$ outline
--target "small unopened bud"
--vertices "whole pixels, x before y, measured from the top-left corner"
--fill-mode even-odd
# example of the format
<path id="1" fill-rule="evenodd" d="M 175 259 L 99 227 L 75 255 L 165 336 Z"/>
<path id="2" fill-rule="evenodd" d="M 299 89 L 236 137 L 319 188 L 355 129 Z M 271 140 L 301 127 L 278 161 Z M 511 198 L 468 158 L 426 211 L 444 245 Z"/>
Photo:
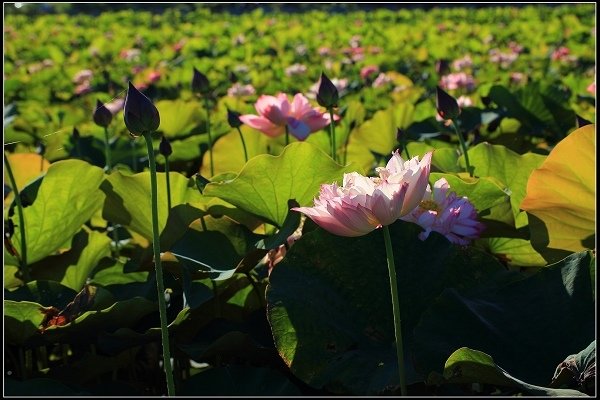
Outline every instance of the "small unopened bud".
<path id="1" fill-rule="evenodd" d="M 577 113 L 576 116 L 576 127 L 579 128 L 580 128 L 584 126 L 592 124 L 591 123 L 590 121 L 585 119 L 579 115 Z"/>
<path id="2" fill-rule="evenodd" d="M 195 94 L 207 95 L 210 91 L 209 82 L 207 77 L 195 68 L 193 69 L 192 90 Z"/>
<path id="3" fill-rule="evenodd" d="M 201 194 L 202 194 L 205 187 L 210 181 L 198 173 L 197 172 L 194 176 L 195 182 L 197 187 Z"/>
<path id="4" fill-rule="evenodd" d="M 93 115 L 93 119 L 97 126 L 106 127 L 111 123 L 113 115 L 105 106 L 105 105 L 97 99 L 96 108 Z"/>
<path id="5" fill-rule="evenodd" d="M 164 136 L 163 136 L 159 145 L 159 153 L 166 157 L 170 156 L 172 153 L 172 148 L 168 139 Z"/>
<path id="6" fill-rule="evenodd" d="M 327 108 L 336 107 L 339 99 L 338 91 L 336 87 L 326 75 L 322 71 L 318 92 L 316 97 L 318 104 L 322 106 Z"/>
<path id="7" fill-rule="evenodd" d="M 435 69 L 438 75 L 444 75 L 449 73 L 450 71 L 450 64 L 448 60 L 446 59 L 440 59 L 438 60 L 437 60 L 435 65 Z"/>
<path id="8" fill-rule="evenodd" d="M 79 140 L 81 136 L 80 133 L 76 127 L 73 127 L 72 137 L 73 141 L 77 141 Z"/>
<path id="9" fill-rule="evenodd" d="M 125 101 L 124 110 L 124 122 L 132 137 L 138 137 L 144 134 L 153 132 L 157 130 L 160 124 L 160 117 L 157 109 L 149 98 L 135 88 L 130 81 Z"/>
<path id="10" fill-rule="evenodd" d="M 241 114 L 235 111 L 228 109 L 227 110 L 227 118 L 229 125 L 233 128 L 237 128 L 241 127 L 243 123 L 242 122 L 239 118 Z"/>
<path id="11" fill-rule="evenodd" d="M 402 143 L 404 143 L 406 139 L 406 132 L 405 130 L 401 128 L 397 128 L 396 137 L 397 142 Z"/>
<path id="12" fill-rule="evenodd" d="M 436 88 L 436 108 L 440 116 L 445 120 L 456 119 L 460 113 L 460 108 L 456 100 L 446 92 L 438 86 Z"/>

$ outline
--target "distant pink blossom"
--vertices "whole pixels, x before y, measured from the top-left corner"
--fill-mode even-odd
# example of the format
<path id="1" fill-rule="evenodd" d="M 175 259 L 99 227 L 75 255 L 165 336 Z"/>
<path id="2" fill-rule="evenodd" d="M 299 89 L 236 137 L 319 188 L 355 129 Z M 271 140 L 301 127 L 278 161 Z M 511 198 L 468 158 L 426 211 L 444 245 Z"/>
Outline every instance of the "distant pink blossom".
<path id="1" fill-rule="evenodd" d="M 489 51 L 490 58 L 490 62 L 497 63 L 503 68 L 507 68 L 518 59 L 519 53 L 512 52 L 508 53 L 504 53 L 497 49 L 493 49 Z"/>
<path id="2" fill-rule="evenodd" d="M 383 49 L 381 47 L 375 46 L 371 46 L 368 48 L 368 52 L 371 54 L 379 54 L 383 52 Z"/>
<path id="3" fill-rule="evenodd" d="M 526 79 L 526 75 L 520 72 L 512 72 L 509 78 L 511 83 L 518 84 L 524 83 Z"/>
<path id="4" fill-rule="evenodd" d="M 120 111 L 123 109 L 125 100 L 120 98 L 116 98 L 118 99 L 115 99 L 111 102 L 104 104 L 105 107 L 114 115 L 115 115 Z"/>
<path id="5" fill-rule="evenodd" d="M 77 95 L 82 95 L 88 93 L 92 91 L 92 89 L 91 85 L 89 81 L 85 81 L 85 82 L 75 87 L 74 92 Z"/>
<path id="6" fill-rule="evenodd" d="M 520 53 L 524 50 L 523 46 L 518 43 L 514 41 L 510 41 L 508 45 L 512 52 L 515 53 Z"/>
<path id="7" fill-rule="evenodd" d="M 301 75 L 307 72 L 307 68 L 305 65 L 297 63 L 290 66 L 285 69 L 285 75 L 289 77 L 297 75 Z"/>
<path id="8" fill-rule="evenodd" d="M 121 50 L 120 55 L 119 53 L 120 58 L 124 59 L 129 62 L 138 60 L 141 54 L 141 50 L 140 50 L 136 48 L 131 48 L 133 49 L 125 49 Z"/>
<path id="9" fill-rule="evenodd" d="M 351 37 L 349 41 L 350 46 L 354 48 L 357 48 L 361 46 L 362 37 L 359 35 L 355 35 Z"/>
<path id="10" fill-rule="evenodd" d="M 569 54 L 570 54 L 570 50 L 566 47 L 562 46 L 552 52 L 551 57 L 552 61 L 558 61 L 566 59 Z"/>
<path id="11" fill-rule="evenodd" d="M 461 58 L 454 61 L 453 60 L 452 66 L 455 71 L 462 71 L 463 69 L 470 68 L 473 64 L 473 62 L 470 56 L 471 55 L 465 55 L 465 56 Z"/>
<path id="12" fill-rule="evenodd" d="M 235 82 L 229 89 L 228 87 L 227 94 L 228 96 L 237 97 L 248 96 L 256 94 L 256 91 L 254 87 L 250 84 L 245 84 L 245 85 L 238 82 Z"/>
<path id="13" fill-rule="evenodd" d="M 432 152 L 427 153 L 420 162 L 418 156 L 405 162 L 396 150 L 392 155 L 385 168 L 377 168 L 378 177 L 367 177 L 355 172 L 344 174 L 342 186 L 325 184 L 321 185 L 319 197 L 315 199 L 313 207 L 297 207 L 292 209 L 306 215 L 322 228 L 336 235 L 352 237 L 365 235 L 374 230 L 391 224 L 401 217 L 413 211 L 420 203 L 425 192 L 430 171 Z"/>
<path id="14" fill-rule="evenodd" d="M 184 46 L 186 42 L 184 39 L 182 39 L 173 45 L 172 47 L 175 52 L 180 52 Z"/>
<path id="15" fill-rule="evenodd" d="M 469 107 L 473 105 L 473 103 L 470 97 L 463 95 L 462 95 L 457 98 L 457 102 L 460 108 Z"/>
<path id="16" fill-rule="evenodd" d="M 304 44 L 299 44 L 301 45 L 296 46 L 295 51 L 297 55 L 302 56 L 306 55 L 308 51 L 308 47 Z"/>
<path id="17" fill-rule="evenodd" d="M 479 237 L 486 227 L 477 220 L 477 212 L 472 203 L 465 197 L 459 197 L 453 192 L 449 192 L 450 186 L 444 177 L 435 182 L 433 189 L 428 185 L 424 196 L 418 207 L 401 219 L 405 221 L 416 223 L 425 230 L 418 235 L 421 240 L 426 240 L 431 232 L 435 231 L 445 236 L 450 242 L 461 245 L 467 245 L 473 240 Z"/>
<path id="18" fill-rule="evenodd" d="M 158 71 L 150 71 L 147 77 L 147 82 L 151 84 L 157 82 L 161 77 L 161 73 Z"/>
<path id="19" fill-rule="evenodd" d="M 591 83 L 586 89 L 587 92 L 595 96 L 596 94 L 596 83 L 595 81 Z"/>
<path id="20" fill-rule="evenodd" d="M 360 76 L 363 80 L 367 80 L 369 78 L 373 75 L 378 73 L 380 68 L 376 65 L 368 65 L 364 67 L 363 67 L 360 72 Z"/>
<path id="21" fill-rule="evenodd" d="M 332 52 L 330 48 L 325 46 L 318 48 L 318 54 L 321 56 L 327 56 L 332 54 Z"/>
<path id="22" fill-rule="evenodd" d="M 93 76 L 94 75 L 92 70 L 88 69 L 83 69 L 85 70 L 81 70 L 74 75 L 72 80 L 75 84 L 79 85 L 89 81 L 92 80 Z"/>
<path id="23" fill-rule="evenodd" d="M 372 87 L 377 88 L 381 87 L 387 84 L 392 82 L 392 79 L 386 74 L 382 72 L 381 72 L 375 79 L 372 84 Z"/>
<path id="24" fill-rule="evenodd" d="M 441 77 L 440 85 L 443 89 L 452 90 L 463 88 L 468 90 L 472 90 L 474 88 L 475 84 L 473 77 L 463 72 L 458 73 L 452 73 Z"/>
<path id="25" fill-rule="evenodd" d="M 306 97 L 299 93 L 295 95 L 292 102 L 289 102 L 288 97 L 285 93 L 279 93 L 277 96 L 261 95 L 255 104 L 258 115 L 243 115 L 239 117 L 242 122 L 247 125 L 262 132 L 271 137 L 276 137 L 282 135 L 285 131 L 286 125 L 290 134 L 302 141 L 306 139 L 310 133 L 320 130 L 330 124 L 330 116 L 326 113 L 321 112 L 319 108 L 313 108 Z M 340 118 L 334 115 L 335 120 Z"/>

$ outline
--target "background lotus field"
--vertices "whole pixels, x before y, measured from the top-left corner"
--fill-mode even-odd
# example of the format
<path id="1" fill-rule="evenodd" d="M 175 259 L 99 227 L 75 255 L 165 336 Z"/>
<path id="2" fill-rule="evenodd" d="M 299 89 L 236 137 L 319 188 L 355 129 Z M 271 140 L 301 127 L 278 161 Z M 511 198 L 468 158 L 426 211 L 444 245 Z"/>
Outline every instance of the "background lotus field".
<path id="1" fill-rule="evenodd" d="M 420 226 L 399 220 L 390 226 L 403 322 L 404 361 L 409 395 L 595 395 L 596 144 L 595 139 L 595 4 L 422 8 L 337 6 L 178 5 L 151 12 L 139 5 L 112 11 L 110 5 L 26 4 L 20 11 L 5 3 L 4 36 L 4 152 L 15 179 L 23 209 L 21 217 L 7 172 L 4 187 L 4 395 L 166 395 L 153 257 L 148 156 L 142 139 L 132 139 L 123 120 L 122 106 L 129 80 L 155 103 L 161 124 L 154 136 L 158 167 L 158 212 L 172 361 L 177 395 L 299 396 L 322 395 L 396 395 L 400 393 L 385 251 L 380 229 L 359 237 L 335 236 L 289 208 L 312 205 L 321 185 L 340 181 L 346 172 L 373 176 L 395 149 L 419 158 L 434 149 L 429 183 L 445 178 L 454 192 L 471 200 L 486 230 L 468 246 L 453 244 L 437 231 L 420 241 Z M 253 115 L 259 96 L 303 93 L 315 108 L 320 73 L 324 72 L 339 89 L 333 161 L 328 126 L 302 140 L 271 137 L 245 124 L 238 130 L 230 125 L 227 110 Z M 455 122 L 467 140 L 471 177 L 455 132 L 436 112 L 436 85 L 457 99 L 463 110 Z M 104 130 L 93 121 L 98 100 L 115 115 L 108 127 L 110 161 L 106 158 Z M 193 68 L 207 75 L 209 94 L 192 92 Z M 170 209 L 166 188 L 166 158 L 158 152 L 161 137 L 169 140 Z"/>

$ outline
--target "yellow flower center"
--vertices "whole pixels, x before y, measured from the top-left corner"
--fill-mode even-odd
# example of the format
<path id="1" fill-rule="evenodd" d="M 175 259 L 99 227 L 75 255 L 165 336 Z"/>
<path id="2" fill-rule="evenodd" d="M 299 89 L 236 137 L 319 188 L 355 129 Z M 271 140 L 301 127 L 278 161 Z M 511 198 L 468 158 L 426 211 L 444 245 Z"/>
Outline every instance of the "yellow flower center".
<path id="1" fill-rule="evenodd" d="M 423 200 L 418 206 L 424 210 L 427 210 L 439 212 L 440 211 L 438 203 L 432 200 Z"/>

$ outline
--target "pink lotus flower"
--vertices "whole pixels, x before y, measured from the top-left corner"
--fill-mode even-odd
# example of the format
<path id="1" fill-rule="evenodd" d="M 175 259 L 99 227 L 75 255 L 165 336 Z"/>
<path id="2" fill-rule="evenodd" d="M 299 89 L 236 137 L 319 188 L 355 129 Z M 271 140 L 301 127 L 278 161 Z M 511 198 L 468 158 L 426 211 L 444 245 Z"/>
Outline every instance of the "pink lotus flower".
<path id="1" fill-rule="evenodd" d="M 152 84 L 153 83 L 157 82 L 161 77 L 161 73 L 158 71 L 150 71 L 147 78 L 148 83 Z"/>
<path id="2" fill-rule="evenodd" d="M 452 68 L 456 71 L 460 71 L 464 69 L 469 68 L 473 65 L 473 62 L 470 56 L 471 55 L 467 55 L 462 58 L 454 60 L 452 64 Z"/>
<path id="3" fill-rule="evenodd" d="M 238 97 L 254 95 L 256 92 L 255 88 L 250 84 L 242 85 L 241 83 L 237 82 L 227 89 L 227 96 Z"/>
<path id="4" fill-rule="evenodd" d="M 325 46 L 318 48 L 318 53 L 320 56 L 324 56 L 331 55 L 332 52 L 330 48 Z"/>
<path id="5" fill-rule="evenodd" d="M 120 98 L 118 98 L 113 100 L 113 101 L 109 103 L 105 103 L 104 106 L 114 115 L 116 115 L 119 111 L 123 110 L 125 100 Z"/>
<path id="6" fill-rule="evenodd" d="M 72 80 L 75 84 L 80 85 L 89 81 L 92 80 L 93 76 L 93 71 L 88 69 L 85 69 L 80 71 L 75 74 Z"/>
<path id="7" fill-rule="evenodd" d="M 373 82 L 372 87 L 376 88 L 381 87 L 387 84 L 392 82 L 392 79 L 384 73 L 382 71 Z"/>
<path id="8" fill-rule="evenodd" d="M 321 227 L 336 235 L 353 237 L 364 235 L 378 228 L 391 224 L 401 217 L 409 213 L 418 206 L 425 192 L 430 171 L 432 152 L 427 153 L 420 162 L 417 156 L 408 161 L 404 161 L 397 150 L 384 168 L 377 168 L 378 177 L 365 177 L 355 172 L 344 174 L 343 184 L 340 188 L 336 183 L 329 185 L 325 184 L 321 186 L 319 198 L 314 200 L 314 207 L 297 207 L 291 209 L 305 214 Z"/>
<path id="9" fill-rule="evenodd" d="M 586 89 L 587 92 L 595 96 L 596 92 L 596 83 L 595 81 L 591 83 Z"/>
<path id="10" fill-rule="evenodd" d="M 379 67 L 375 65 L 369 65 L 364 67 L 363 67 L 360 72 L 360 76 L 363 80 L 367 80 L 370 76 L 375 74 L 379 72 Z"/>
<path id="11" fill-rule="evenodd" d="M 434 183 L 433 192 L 428 184 L 426 192 L 419 206 L 410 213 L 402 217 L 402 220 L 415 223 L 421 226 L 425 230 L 418 235 L 421 240 L 425 240 L 433 230 L 444 235 L 450 242 L 461 245 L 468 245 L 472 239 L 477 239 L 486 226 L 477 221 L 477 213 L 472 203 L 465 197 L 459 197 L 453 192 L 449 192 L 450 186 L 444 177 Z"/>
<path id="12" fill-rule="evenodd" d="M 289 77 L 297 75 L 301 75 L 307 72 L 307 68 L 305 65 L 301 64 L 293 64 L 285 69 L 285 75 Z"/>
<path id="13" fill-rule="evenodd" d="M 460 88 L 464 88 L 468 90 L 472 90 L 474 88 L 475 84 L 473 77 L 463 72 L 458 73 L 454 73 L 446 75 L 441 77 L 440 83 L 440 87 L 447 90 L 454 90 Z"/>
<path id="14" fill-rule="evenodd" d="M 524 82 L 525 82 L 526 78 L 527 78 L 525 74 L 518 72 L 512 72 L 509 79 L 510 81 L 510 83 L 516 84 L 520 84 Z"/>
<path id="15" fill-rule="evenodd" d="M 320 130 L 331 123 L 329 115 L 320 111 L 319 108 L 313 108 L 306 97 L 299 93 L 294 96 L 292 103 L 289 102 L 288 97 L 285 93 L 279 93 L 276 97 L 268 95 L 261 95 L 256 102 L 255 107 L 259 115 L 243 115 L 239 117 L 242 122 L 251 127 L 257 129 L 271 137 L 276 137 L 282 135 L 285 131 L 286 125 L 290 133 L 300 141 L 305 140 L 310 133 Z M 335 121 L 340 117 L 334 116 Z"/>

